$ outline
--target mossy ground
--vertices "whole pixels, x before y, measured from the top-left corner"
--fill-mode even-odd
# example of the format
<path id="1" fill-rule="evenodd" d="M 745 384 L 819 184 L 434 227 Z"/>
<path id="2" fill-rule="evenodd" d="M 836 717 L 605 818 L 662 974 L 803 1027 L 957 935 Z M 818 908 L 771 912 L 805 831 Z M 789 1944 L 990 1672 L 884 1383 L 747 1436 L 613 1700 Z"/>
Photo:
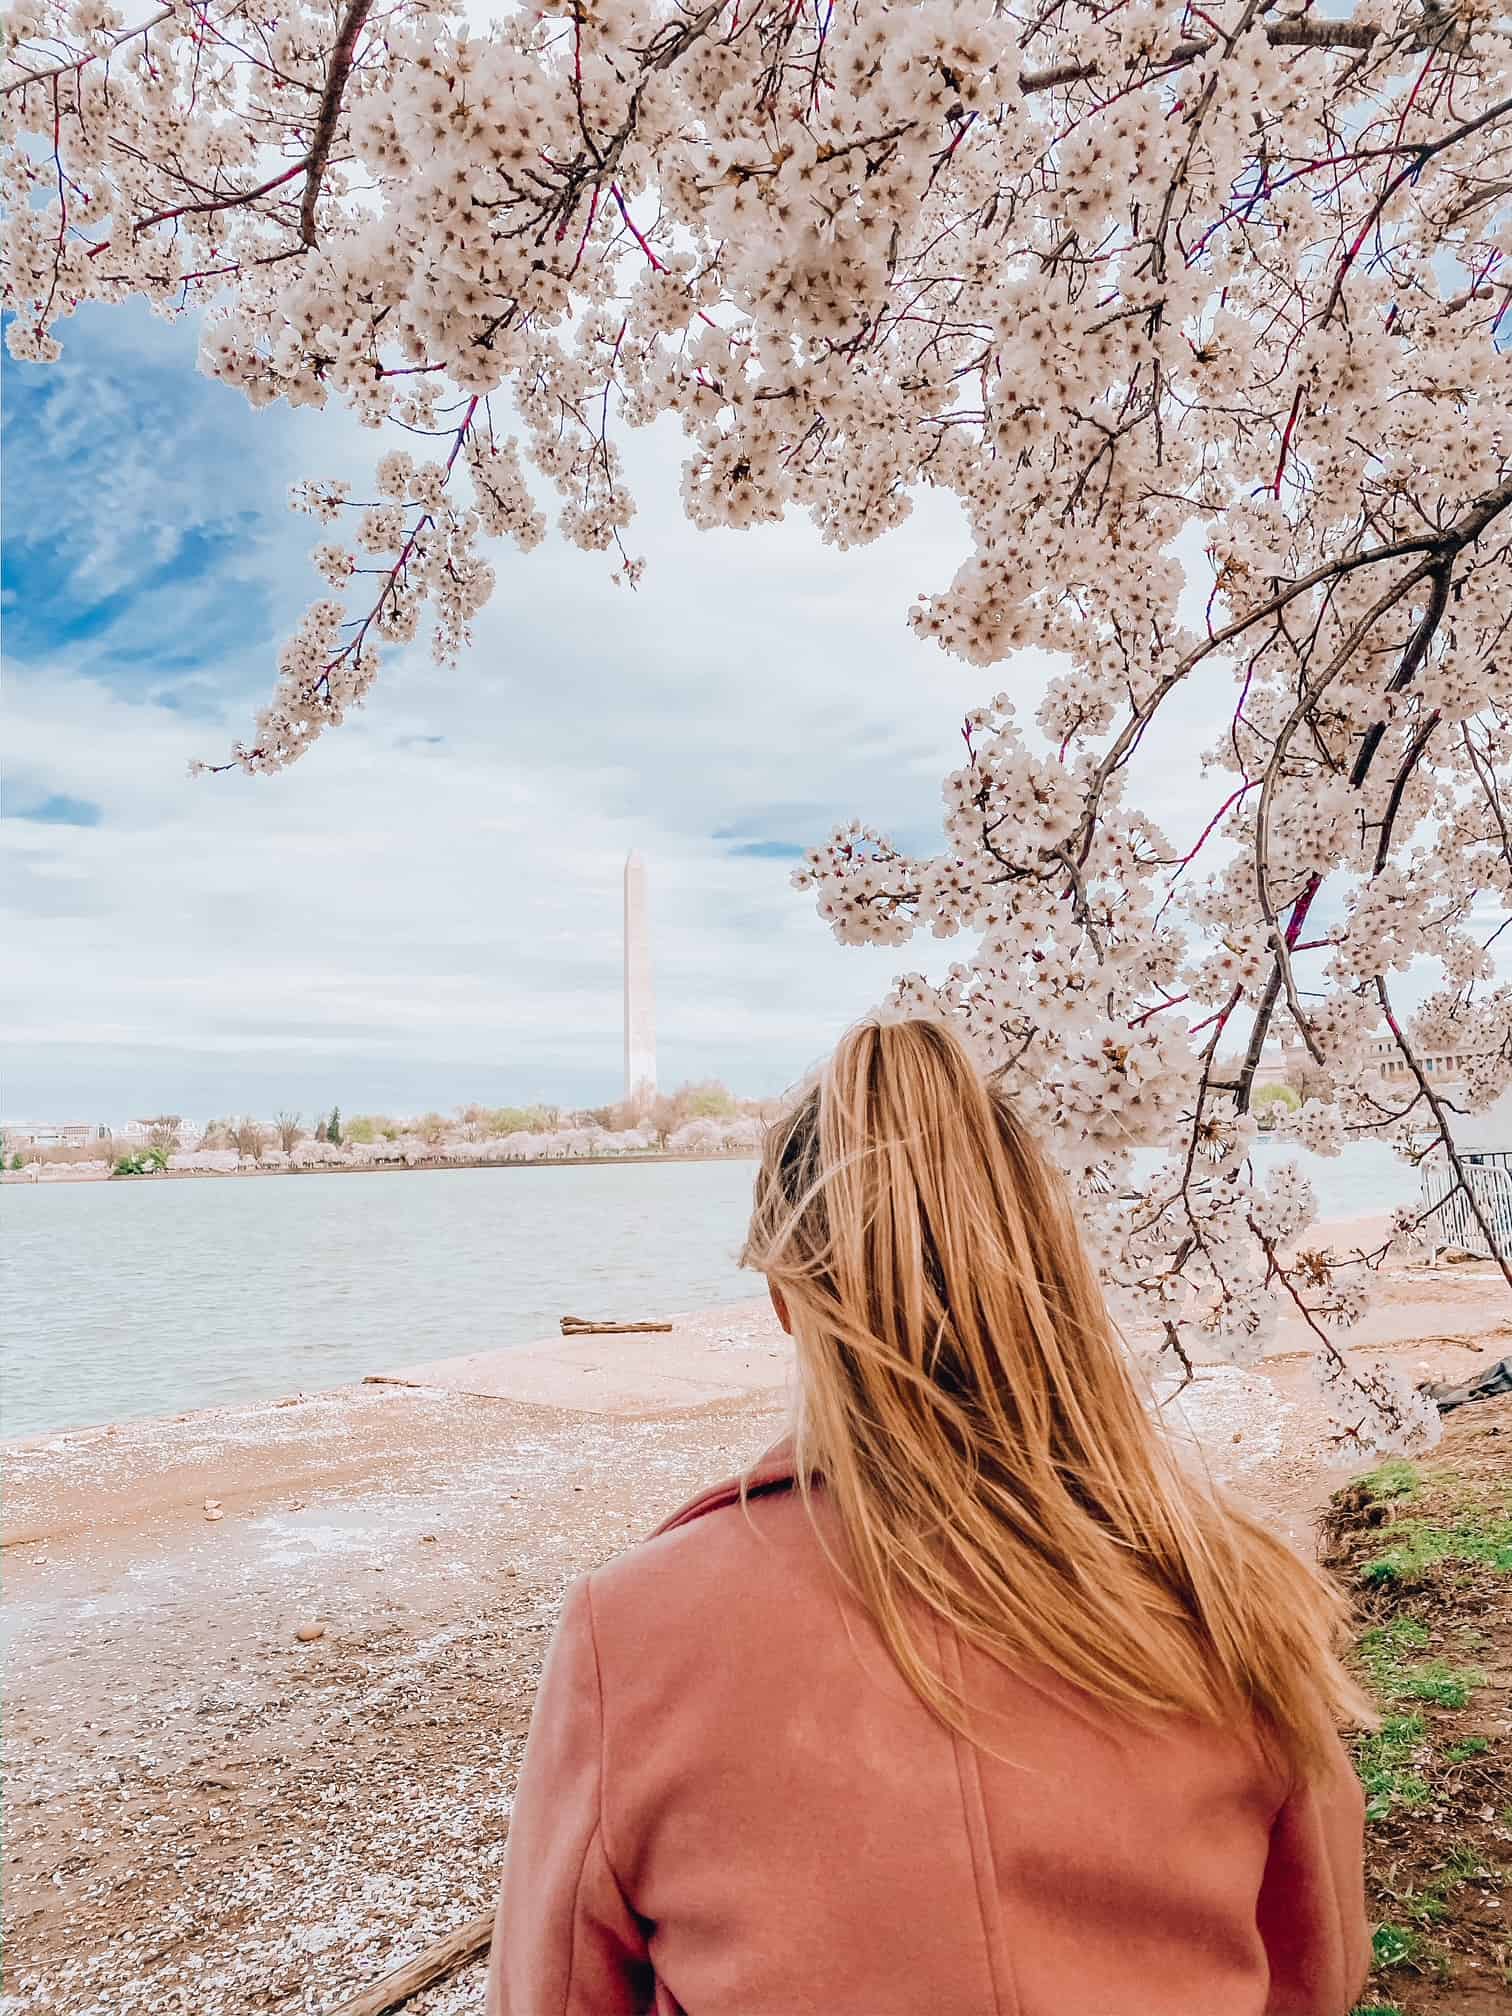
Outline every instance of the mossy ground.
<path id="1" fill-rule="evenodd" d="M 1381 1726 L 1353 1746 L 1367 1801 L 1367 1881 L 1377 1963 L 1360 2016 L 1512 2016 L 1512 1399 L 1471 1406 L 1449 1419 L 1441 1448 L 1422 1464 L 1386 1463 L 1335 1495 L 1324 1523 L 1325 1559 L 1356 1599 L 1360 1625 L 1356 1651 L 1359 1669 L 1382 1714 Z"/>

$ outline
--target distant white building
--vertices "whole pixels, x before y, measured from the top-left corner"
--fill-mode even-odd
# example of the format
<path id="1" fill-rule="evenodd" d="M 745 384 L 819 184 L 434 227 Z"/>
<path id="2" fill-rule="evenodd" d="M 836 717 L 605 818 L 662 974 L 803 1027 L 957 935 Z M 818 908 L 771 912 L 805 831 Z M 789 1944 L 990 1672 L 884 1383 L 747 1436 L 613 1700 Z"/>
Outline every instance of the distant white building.
<path id="1" fill-rule="evenodd" d="M 8 1124 L 1 1130 L 7 1151 L 14 1152 L 24 1148 L 83 1148 L 108 1139 L 111 1131 L 107 1123 L 26 1123 Z"/>
<path id="2" fill-rule="evenodd" d="M 1388 1033 L 1371 1038 L 1370 1045 L 1371 1063 L 1379 1076 L 1387 1080 L 1412 1076 L 1411 1067 L 1403 1056 L 1394 1038 Z M 1456 1079 L 1463 1076 L 1470 1060 L 1464 1053 L 1419 1051 L 1417 1055 L 1425 1075 L 1446 1080 Z"/>
<path id="3" fill-rule="evenodd" d="M 1288 1083 L 1293 1073 L 1303 1069 L 1310 1063 L 1309 1054 L 1289 1019 L 1281 1024 L 1277 1038 L 1266 1041 L 1254 1079 L 1254 1089 Z M 1383 1081 L 1392 1082 L 1412 1077 L 1411 1068 L 1389 1032 L 1370 1038 L 1367 1068 Z M 1463 1077 L 1469 1060 L 1462 1052 L 1417 1051 L 1417 1056 L 1425 1075 L 1448 1084 Z M 1238 1058 L 1231 1058 L 1220 1075 L 1228 1075 L 1238 1067 Z"/>

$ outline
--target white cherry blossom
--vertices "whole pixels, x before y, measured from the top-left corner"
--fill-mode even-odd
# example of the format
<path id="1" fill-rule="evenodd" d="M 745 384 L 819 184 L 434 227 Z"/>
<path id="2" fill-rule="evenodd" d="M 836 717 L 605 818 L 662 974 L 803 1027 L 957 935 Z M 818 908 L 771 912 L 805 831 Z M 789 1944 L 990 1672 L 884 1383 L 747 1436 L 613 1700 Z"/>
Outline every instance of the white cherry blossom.
<path id="1" fill-rule="evenodd" d="M 682 503 L 697 525 L 753 526 L 799 511 L 841 548 L 885 535 L 928 487 L 960 503 L 970 550 L 912 611 L 914 628 L 985 672 L 1035 648 L 1057 668 L 1017 714 L 1006 692 L 967 719 L 964 762 L 945 779 L 940 852 L 914 858 L 860 823 L 813 849 L 798 876 L 841 941 L 903 945 L 922 929 L 958 953 L 943 977 L 904 982 L 895 1004 L 956 1016 L 1066 1168 L 1120 1312 L 1180 1352 L 1189 1327 L 1249 1352 L 1283 1306 L 1313 1325 L 1343 1434 L 1404 1447 L 1430 1433 L 1432 1411 L 1382 1373 L 1356 1374 L 1337 1347 L 1382 1251 L 1345 1262 L 1307 1251 L 1305 1191 L 1249 1173 L 1247 1118 L 1264 1040 L 1282 1026 L 1298 1039 L 1314 1081 L 1294 1138 L 1327 1150 L 1360 1136 L 1442 1156 L 1468 1196 L 1456 1127 L 1512 1087 L 1512 1000 L 1486 950 L 1512 895 L 1512 594 L 1512 38 L 1492 0 L 1387 0 L 1324 13 L 1291 5 L 859 0 L 807 9 L 783 0 L 550 0 L 485 32 L 427 0 L 275 0 L 253 19 L 228 0 L 127 15 L 104 1 L 15 0 L 6 24 L 4 300 L 13 356 L 51 360 L 79 304 L 144 298 L 166 315 L 202 311 L 202 367 L 258 404 L 343 404 L 377 433 L 371 490 L 313 476 L 294 500 L 320 523 L 320 593 L 282 654 L 272 698 L 232 761 L 257 771 L 289 764 L 368 695 L 385 651 L 421 632 L 453 663 L 496 584 L 489 542 L 539 543 L 552 492 L 560 531 L 636 583 L 622 432 L 674 414 L 687 438 Z M 1211 814 L 1197 832 L 1169 832 L 1130 776 L 1183 710 L 1220 718 L 1205 758 Z M 1400 975 L 1436 961 L 1436 992 L 1414 1017 L 1398 1006 Z M 1463 1058 L 1454 1095 L 1421 1066 L 1430 1045 Z M 1367 1046 L 1384 1030 L 1402 1070 L 1372 1077 Z M 1159 1174 L 1135 1177 L 1135 1148 L 1163 1151 Z"/>

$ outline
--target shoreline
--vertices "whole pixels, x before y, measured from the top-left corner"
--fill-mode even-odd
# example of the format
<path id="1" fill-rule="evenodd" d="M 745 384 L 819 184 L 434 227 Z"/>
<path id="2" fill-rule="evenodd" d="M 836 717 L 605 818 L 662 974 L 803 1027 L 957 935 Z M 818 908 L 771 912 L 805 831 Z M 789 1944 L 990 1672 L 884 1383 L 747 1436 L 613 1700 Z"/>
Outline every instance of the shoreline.
<path id="1" fill-rule="evenodd" d="M 706 1345 L 711 1328 L 757 1321 L 765 1333 L 763 1346 L 791 1353 L 759 1293 L 656 1317 L 673 1323 L 672 1333 L 565 1337 L 555 1332 L 494 1348 L 373 1366 L 358 1378 L 199 1407 L 191 1403 L 154 1413 L 113 1416 L 0 1435 L 0 1458 L 74 1437 L 135 1434 L 224 1413 L 262 1412 L 379 1384 L 405 1389 L 440 1388 L 487 1399 L 507 1399 L 624 1417 L 696 1406 L 734 1391 L 765 1391 L 771 1382 L 763 1376 L 744 1386 Z M 1376 1299 L 1362 1325 L 1336 1339 L 1347 1352 L 1431 1344 L 1472 1350 L 1482 1341 L 1502 1341 L 1503 1352 L 1512 1354 L 1512 1298 L 1493 1262 L 1442 1264 L 1397 1260 L 1381 1271 Z M 1387 1216 L 1369 1214 L 1318 1222 L 1307 1241 L 1344 1249 L 1372 1249 L 1390 1228 Z M 1268 1365 L 1309 1359 L 1314 1349 L 1306 1324 L 1287 1313 L 1258 1363 Z M 727 1161 L 749 1157 L 717 1155 L 635 1158 L 671 1161 Z M 1198 1364 L 1229 1363 L 1217 1352 L 1196 1355 Z M 488 1167 L 574 1166 L 566 1162 L 534 1165 L 492 1164 Z"/>
<path id="2" fill-rule="evenodd" d="M 517 1404 L 607 1420 L 678 1417 L 723 1400 L 766 1397 L 786 1383 L 792 1366 L 792 1342 L 780 1331 L 765 1295 L 758 1293 L 655 1317 L 671 1324 L 671 1331 L 564 1335 L 556 1331 L 510 1345 L 374 1366 L 357 1378 L 208 1405 L 64 1424 L 0 1437 L 0 1458 L 12 1459 L 100 1444 L 170 1441 L 180 1429 L 212 1435 L 221 1421 L 264 1422 L 276 1442 L 273 1417 L 289 1409 L 338 1403 L 375 1387 L 425 1398 L 443 1393 L 486 1404 Z M 1463 1369 L 1467 1356 L 1512 1354 L 1512 1296 L 1494 1263 L 1439 1265 L 1402 1261 L 1382 1270 L 1376 1299 L 1361 1325 L 1335 1338 L 1347 1355 L 1434 1350 Z M 1315 1354 L 1311 1333 L 1300 1317 L 1285 1315 L 1252 1370 L 1303 1366 Z M 1320 1223 L 1313 1236 L 1336 1247 L 1371 1247 L 1387 1220 L 1367 1216 Z M 1197 1349 L 1192 1360 L 1200 1370 L 1232 1368 L 1233 1360 Z M 0 1548 L 25 1543 L 6 1512 Z M 1135 1362 L 1147 1364 L 1149 1339 L 1134 1340 Z"/>
<path id="3" fill-rule="evenodd" d="M 672 1334 L 544 1336 L 487 1351 L 460 1354 L 443 1360 L 420 1359 L 389 1369 L 378 1368 L 355 1379 L 207 1405 L 63 1424 L 0 1437 L 0 1460 L 77 1438 L 99 1439 L 119 1435 L 145 1434 L 199 1421 L 212 1425 L 221 1416 L 259 1414 L 356 1393 L 369 1386 L 390 1386 L 404 1391 L 447 1386 L 483 1399 L 499 1396 L 459 1383 L 452 1371 L 467 1367 L 528 1361 L 532 1367 L 565 1354 L 564 1363 L 612 1353 L 622 1368 L 636 1363 L 638 1346 L 656 1356 L 677 1358 L 702 1331 L 749 1318 L 753 1312 L 770 1315 L 765 1297 L 746 1295 L 657 1319 L 673 1323 Z M 611 1401 L 604 1411 L 621 1414 L 634 1405 L 636 1396 L 622 1391 L 617 1395 L 594 1391 L 593 1401 Z M 730 1382 L 714 1374 L 721 1391 Z M 0 1549 L 11 1542 L 0 1535 Z"/>

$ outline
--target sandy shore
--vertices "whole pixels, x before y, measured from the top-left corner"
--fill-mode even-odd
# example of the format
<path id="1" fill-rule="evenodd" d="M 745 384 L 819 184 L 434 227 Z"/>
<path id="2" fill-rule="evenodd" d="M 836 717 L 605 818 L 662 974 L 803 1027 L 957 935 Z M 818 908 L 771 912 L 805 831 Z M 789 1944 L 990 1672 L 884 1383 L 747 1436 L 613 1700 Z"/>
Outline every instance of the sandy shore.
<path id="1" fill-rule="evenodd" d="M 567 1582 L 649 1528 L 702 1484 L 743 1465 L 781 1432 L 787 1417 L 788 1348 L 762 1302 L 679 1317 L 671 1337 L 581 1339 L 409 1368 L 375 1368 L 382 1381 L 278 1402 L 33 1438 L 8 1450 L 5 1622 L 9 1654 L 6 2016 L 240 2016 L 242 2012 L 323 2012 L 491 1902 L 540 1659 Z M 1305 1542 L 1313 1515 L 1334 1482 L 1296 1339 L 1260 1371 L 1207 1366 L 1170 1411 L 1190 1453 L 1279 1527 Z M 1488 1268 L 1395 1273 L 1365 1343 L 1415 1377 L 1457 1377 L 1512 1347 L 1512 1297 Z M 407 2006 L 411 2016 L 478 2016 L 482 1971 L 476 1967 Z"/>

